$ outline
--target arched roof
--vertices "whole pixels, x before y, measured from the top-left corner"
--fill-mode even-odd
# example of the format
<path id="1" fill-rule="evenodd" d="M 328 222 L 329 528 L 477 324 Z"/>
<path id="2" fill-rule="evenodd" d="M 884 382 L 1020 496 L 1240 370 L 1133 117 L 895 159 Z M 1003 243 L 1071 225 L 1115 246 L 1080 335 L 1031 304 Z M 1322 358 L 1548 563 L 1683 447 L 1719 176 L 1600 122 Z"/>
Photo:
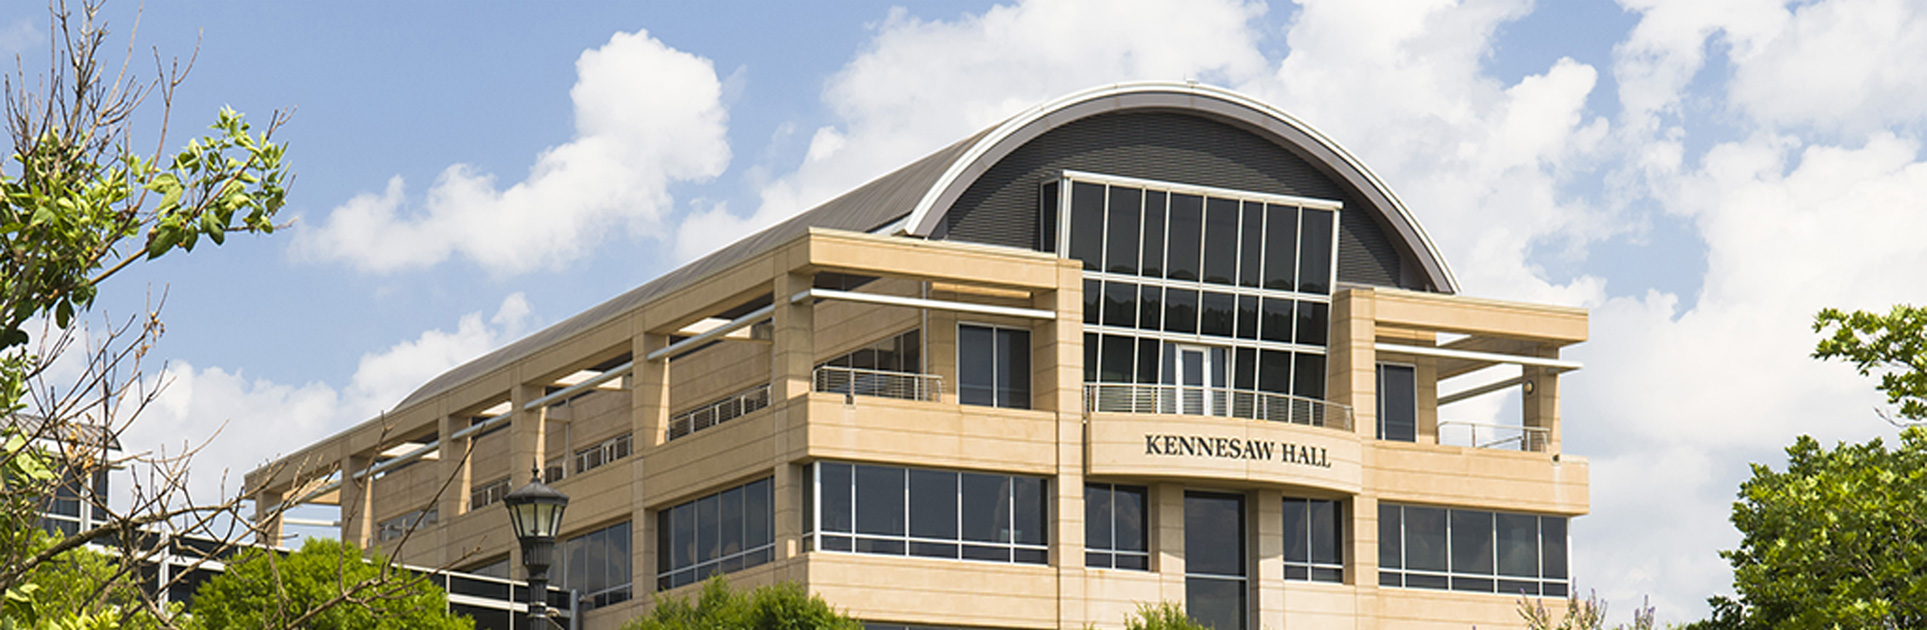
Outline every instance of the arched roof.
<path id="1" fill-rule="evenodd" d="M 1188 112 L 1232 122 L 1303 154 L 1361 193 L 1372 206 L 1372 210 L 1409 251 L 1430 285 L 1445 293 L 1457 293 L 1455 278 L 1427 235 L 1395 193 L 1365 165 L 1322 133 L 1279 109 L 1237 92 L 1193 83 L 1159 82 L 1128 82 L 1084 90 L 1029 109 L 982 133 L 930 184 L 909 215 L 904 230 L 911 235 L 928 237 L 935 232 L 946 214 L 971 183 L 1002 158 L 1046 132 L 1087 117 L 1135 110 Z"/>
<path id="2" fill-rule="evenodd" d="M 1252 98 L 1228 90 L 1191 83 L 1134 82 L 1089 89 L 1032 108 L 767 229 L 754 233 L 622 294 L 439 375 L 408 395 L 396 408 L 412 405 L 532 354 L 538 350 L 633 311 L 657 297 L 762 254 L 816 227 L 869 232 L 901 223 L 900 233 L 928 238 L 960 194 L 998 160 L 1047 131 L 1095 115 L 1133 111 L 1174 111 L 1205 116 L 1239 125 L 1301 154 L 1362 194 L 1375 214 L 1410 254 L 1429 285 L 1444 293 L 1457 293 L 1456 281 L 1430 240 L 1396 195 L 1372 172 L 1336 143 L 1292 116 Z"/>

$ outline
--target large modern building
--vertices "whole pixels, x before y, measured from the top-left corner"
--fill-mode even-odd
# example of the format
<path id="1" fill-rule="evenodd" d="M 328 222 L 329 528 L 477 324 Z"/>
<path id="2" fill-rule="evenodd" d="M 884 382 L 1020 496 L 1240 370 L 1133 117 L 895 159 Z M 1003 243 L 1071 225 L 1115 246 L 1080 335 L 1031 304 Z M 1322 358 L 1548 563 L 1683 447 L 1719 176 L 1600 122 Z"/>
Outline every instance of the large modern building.
<path id="1" fill-rule="evenodd" d="M 264 507 L 311 502 L 342 506 L 341 537 L 398 551 L 407 562 L 500 573 L 519 563 L 499 500 L 537 469 L 570 497 L 556 579 L 580 594 L 586 628 L 612 628 L 715 573 L 743 586 L 794 580 L 876 628 L 1118 628 L 1140 603 L 1171 601 L 1219 629 L 1459 627 L 1516 625 L 1519 595 L 1562 596 L 1569 590 L 1568 522 L 1588 510 L 1587 461 L 1562 452 L 1559 403 L 1562 348 L 1587 338 L 1584 310 L 1460 296 L 1451 272 L 1407 207 L 1363 164 L 1309 125 L 1250 97 L 1193 83 L 1129 83 L 1088 90 L 1034 108 L 422 385 L 391 412 L 250 473 L 246 488 Z M 1454 420 L 1455 402 L 1483 411 L 1477 423 Z"/>

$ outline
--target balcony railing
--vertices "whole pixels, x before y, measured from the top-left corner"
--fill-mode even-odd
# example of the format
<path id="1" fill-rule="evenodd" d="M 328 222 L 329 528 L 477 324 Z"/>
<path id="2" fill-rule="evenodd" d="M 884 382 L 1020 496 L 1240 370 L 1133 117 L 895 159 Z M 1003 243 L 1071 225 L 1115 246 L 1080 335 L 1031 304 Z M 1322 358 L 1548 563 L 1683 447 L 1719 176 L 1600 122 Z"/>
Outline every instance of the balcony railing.
<path id="1" fill-rule="evenodd" d="M 938 375 L 826 366 L 815 368 L 813 375 L 813 390 L 819 392 L 843 394 L 847 396 L 865 396 L 934 402 L 940 402 L 942 395 L 942 379 Z"/>
<path id="2" fill-rule="evenodd" d="M 769 385 L 765 383 L 671 417 L 668 429 L 667 440 L 674 440 L 769 406 Z"/>
<path id="3" fill-rule="evenodd" d="M 1085 408 L 1087 412 L 1144 414 L 1185 414 L 1253 419 L 1331 428 L 1349 431 L 1352 426 L 1352 415 L 1349 406 L 1321 400 L 1262 391 L 1155 384 L 1087 383 L 1085 387 Z"/>
<path id="4" fill-rule="evenodd" d="M 1438 423 L 1439 433 L 1439 444 L 1487 449 L 1511 450 L 1533 452 L 1544 452 L 1547 448 L 1549 434 L 1547 428 L 1463 421 L 1442 421 Z"/>

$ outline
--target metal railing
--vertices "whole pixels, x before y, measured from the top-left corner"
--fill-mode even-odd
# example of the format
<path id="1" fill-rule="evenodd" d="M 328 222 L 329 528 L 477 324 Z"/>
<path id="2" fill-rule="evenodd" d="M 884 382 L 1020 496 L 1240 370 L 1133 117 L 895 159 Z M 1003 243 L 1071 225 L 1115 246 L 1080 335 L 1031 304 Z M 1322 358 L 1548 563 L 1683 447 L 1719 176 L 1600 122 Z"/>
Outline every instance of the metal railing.
<path id="1" fill-rule="evenodd" d="M 1464 421 L 1442 421 L 1438 423 L 1439 433 L 1439 444 L 1487 449 L 1514 450 L 1532 452 L 1543 452 L 1547 449 L 1549 434 L 1547 428 Z"/>
<path id="2" fill-rule="evenodd" d="M 847 396 L 867 396 L 933 402 L 940 402 L 942 397 L 942 379 L 939 375 L 828 366 L 819 366 L 813 372 L 813 391 L 843 394 Z"/>
<path id="3" fill-rule="evenodd" d="M 1351 430 L 1352 414 L 1349 406 L 1321 400 L 1263 391 L 1156 384 L 1086 383 L 1085 388 L 1085 408 L 1088 413 L 1180 414 L 1243 418 Z"/>
<path id="4" fill-rule="evenodd" d="M 764 383 L 732 395 L 671 417 L 667 435 L 667 440 L 674 440 L 769 406 L 769 385 Z"/>

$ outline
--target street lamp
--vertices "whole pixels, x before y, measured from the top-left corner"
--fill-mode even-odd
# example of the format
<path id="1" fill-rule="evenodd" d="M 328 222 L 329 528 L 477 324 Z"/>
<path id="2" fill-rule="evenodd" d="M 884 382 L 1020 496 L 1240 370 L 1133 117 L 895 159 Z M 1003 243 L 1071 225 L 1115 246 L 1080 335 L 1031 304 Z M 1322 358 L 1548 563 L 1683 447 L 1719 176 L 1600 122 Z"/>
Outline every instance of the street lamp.
<path id="1" fill-rule="evenodd" d="M 539 468 L 534 468 L 530 484 L 506 495 L 503 501 L 509 511 L 514 534 L 521 545 L 523 564 L 527 571 L 530 596 L 529 609 L 531 626 L 539 630 L 548 630 L 549 612 L 546 602 L 547 588 L 547 572 L 551 562 L 556 537 L 564 510 L 569 502 L 569 497 L 541 482 Z"/>

